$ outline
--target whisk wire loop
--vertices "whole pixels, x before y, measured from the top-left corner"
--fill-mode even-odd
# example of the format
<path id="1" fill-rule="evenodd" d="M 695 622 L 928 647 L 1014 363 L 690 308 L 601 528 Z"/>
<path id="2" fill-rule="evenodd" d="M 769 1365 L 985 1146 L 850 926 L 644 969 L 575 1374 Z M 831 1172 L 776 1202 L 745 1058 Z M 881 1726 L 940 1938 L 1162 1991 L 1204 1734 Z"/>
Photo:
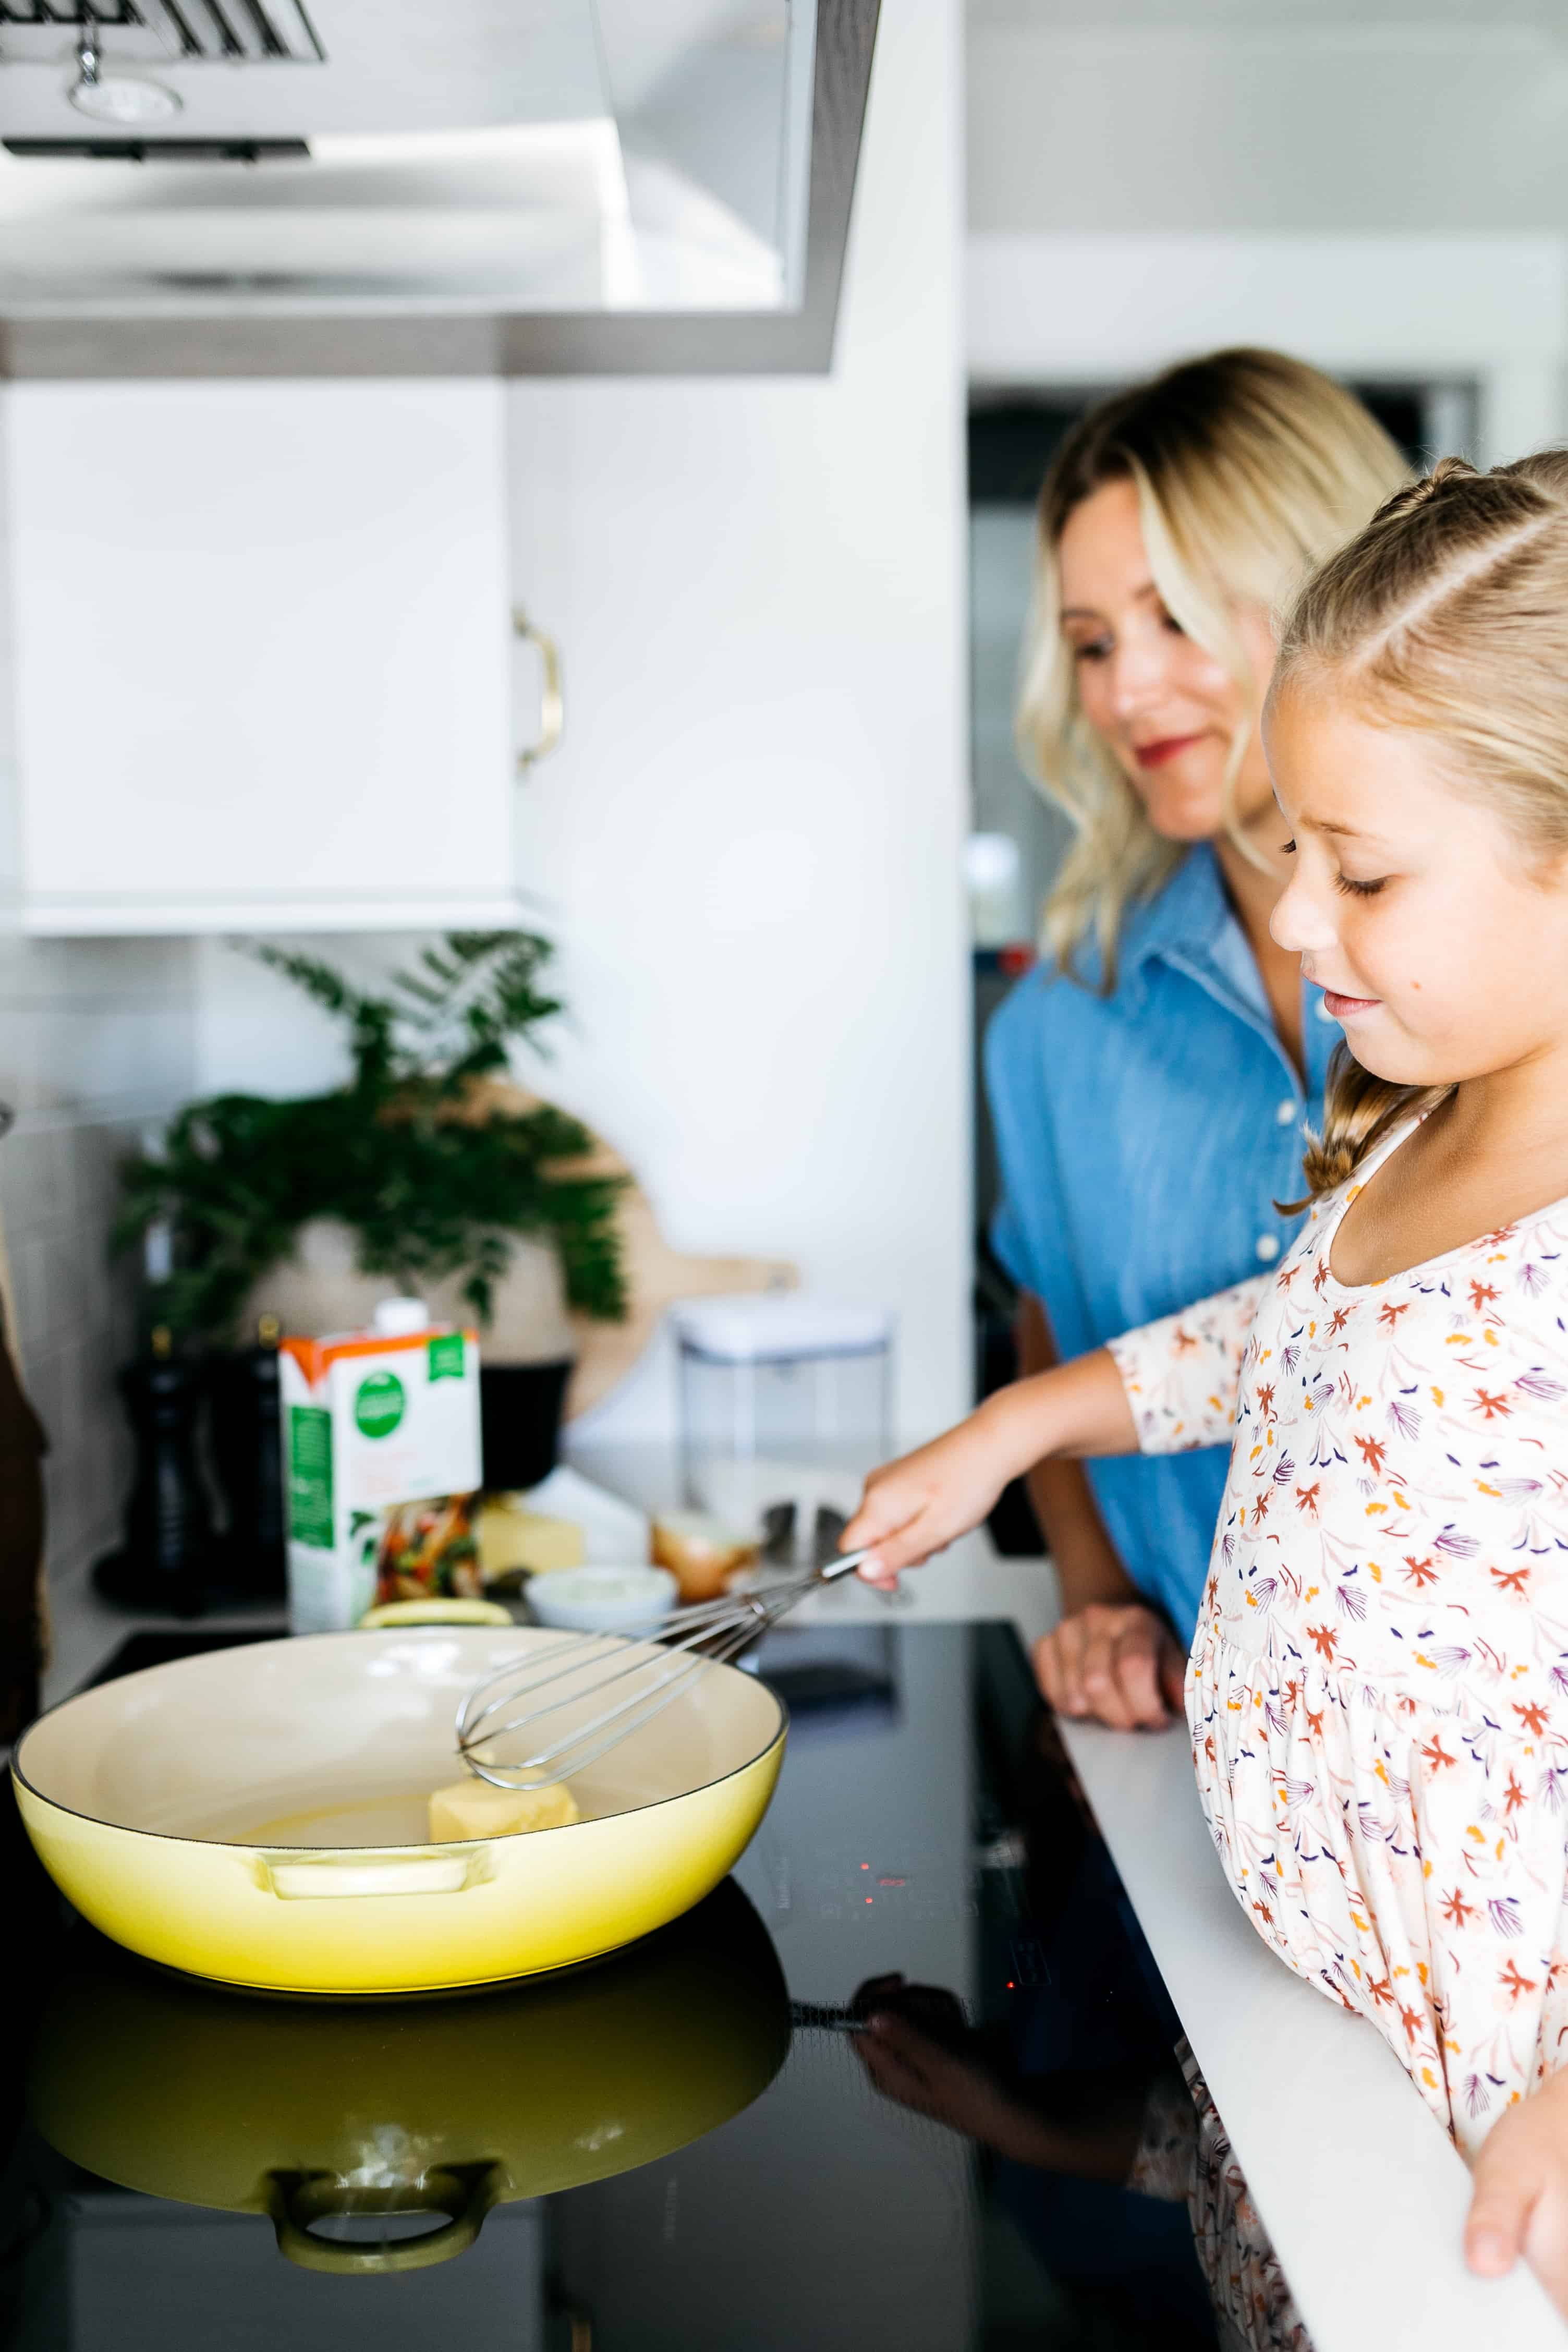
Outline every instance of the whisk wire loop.
<path id="1" fill-rule="evenodd" d="M 623 1653 L 625 1643 L 637 1636 L 621 1633 L 590 1633 L 552 1646 L 543 1671 L 530 1675 L 514 1665 L 502 1668 L 469 1694 L 458 1717 L 458 1746 L 472 1746 L 521 1727 L 531 1717 L 515 1717 L 481 1735 L 479 1725 L 514 1701 L 578 1673 L 595 1660 L 580 1656 L 581 1651 L 597 1649 L 604 1664 Z M 671 1617 L 661 1630 L 659 1646 L 667 1653 L 688 1651 L 702 1642 L 727 1633 L 737 1612 L 734 1604 L 706 1604 Z M 649 1660 L 635 1657 L 606 1677 L 607 1682 L 646 1670 Z M 474 1701 L 499 1685 L 499 1695 L 476 1712 Z M 685 1622 L 684 1638 L 673 1643 L 662 1637 Z M 752 1605 L 747 1613 L 762 1621 L 762 1612 Z"/>
<path id="2" fill-rule="evenodd" d="M 757 1591 L 691 1605 L 672 1614 L 651 1639 L 644 1627 L 575 1635 L 551 1644 L 543 1656 L 502 1666 L 470 1690 L 456 1717 L 456 1744 L 469 1769 L 495 1786 L 521 1790 L 546 1785 L 581 1771 L 649 1723 L 688 1691 L 710 1664 L 731 1662 L 813 1590 L 852 1571 L 866 1555 L 855 1552 L 808 1576 Z M 578 1710 L 628 1681 L 631 1691 L 581 1720 Z M 505 1710 L 562 1684 L 568 1687 L 497 1722 Z M 520 1737 L 528 1753 L 495 1755 L 494 1743 Z M 572 1717 L 551 1736 L 540 1727 L 569 1712 Z"/>

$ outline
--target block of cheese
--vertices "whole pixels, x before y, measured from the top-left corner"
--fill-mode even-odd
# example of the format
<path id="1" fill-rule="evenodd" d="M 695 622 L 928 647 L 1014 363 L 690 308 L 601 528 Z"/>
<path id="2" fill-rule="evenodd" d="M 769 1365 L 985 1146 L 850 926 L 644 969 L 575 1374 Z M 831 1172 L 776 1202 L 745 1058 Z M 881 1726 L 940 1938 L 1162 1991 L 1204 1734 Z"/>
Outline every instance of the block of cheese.
<path id="1" fill-rule="evenodd" d="M 584 1528 L 571 1520 L 530 1510 L 508 1496 L 488 1497 L 479 1514 L 476 1529 L 482 1580 L 489 1584 L 520 1572 L 539 1573 L 580 1566 L 587 1557 Z"/>
<path id="2" fill-rule="evenodd" d="M 428 1801 L 430 1840 L 441 1843 L 519 1833 L 569 1825 L 580 1820 L 580 1809 L 566 1784 L 551 1784 L 527 1790 L 504 1789 L 473 1777 L 432 1793 Z"/>

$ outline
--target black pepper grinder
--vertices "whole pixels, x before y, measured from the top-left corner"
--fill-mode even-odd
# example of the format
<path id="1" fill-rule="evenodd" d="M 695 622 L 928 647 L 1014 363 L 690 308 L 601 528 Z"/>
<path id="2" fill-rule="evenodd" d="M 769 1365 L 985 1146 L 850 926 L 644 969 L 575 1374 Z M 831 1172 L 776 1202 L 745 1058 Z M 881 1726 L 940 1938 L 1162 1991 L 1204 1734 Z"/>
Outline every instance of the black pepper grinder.
<path id="1" fill-rule="evenodd" d="M 287 1591 L 286 1520 L 282 1470 L 278 1345 L 282 1328 L 276 1315 L 258 1318 L 256 1344 L 210 1357 L 207 1367 L 208 1442 L 213 1466 L 226 1509 L 226 1532 L 222 1544 L 222 1575 L 225 1585 L 241 1599 L 282 1597 Z"/>
<path id="2" fill-rule="evenodd" d="M 199 1365 L 175 1354 L 170 1329 L 160 1325 L 152 1333 L 150 1353 L 123 1369 L 118 1380 L 138 1448 L 135 1476 L 127 1508 L 124 1540 L 120 1550 L 99 1560 L 93 1571 L 93 1582 L 102 1596 L 128 1608 L 191 1616 L 201 1613 L 214 1562 L 212 1513 L 195 1454 L 195 1430 L 203 1387 Z"/>

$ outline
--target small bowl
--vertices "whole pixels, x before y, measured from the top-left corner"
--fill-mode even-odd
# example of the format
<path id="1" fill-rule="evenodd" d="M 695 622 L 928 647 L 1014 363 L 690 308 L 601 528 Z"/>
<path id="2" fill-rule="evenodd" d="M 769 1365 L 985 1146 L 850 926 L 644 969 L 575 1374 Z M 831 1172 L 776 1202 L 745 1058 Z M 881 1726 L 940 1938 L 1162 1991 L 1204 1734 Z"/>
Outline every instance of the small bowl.
<path id="1" fill-rule="evenodd" d="M 547 1627 L 594 1633 L 625 1632 L 643 1635 L 653 1634 L 669 1614 L 678 1593 L 677 1580 L 666 1570 L 649 1567 L 587 1566 L 537 1574 L 528 1581 L 528 1601 L 536 1621 Z"/>

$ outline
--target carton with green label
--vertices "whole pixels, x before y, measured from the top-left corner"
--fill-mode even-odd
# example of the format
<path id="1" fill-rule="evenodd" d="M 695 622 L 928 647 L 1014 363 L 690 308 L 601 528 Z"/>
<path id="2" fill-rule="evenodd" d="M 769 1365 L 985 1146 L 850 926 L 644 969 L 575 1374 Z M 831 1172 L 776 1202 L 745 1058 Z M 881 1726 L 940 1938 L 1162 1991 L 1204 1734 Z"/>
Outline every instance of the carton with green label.
<path id="1" fill-rule="evenodd" d="M 471 1507 L 481 1480 L 478 1349 L 475 1333 L 429 1323 L 417 1302 L 394 1300 L 379 1308 L 375 1330 L 320 1339 L 286 1337 L 280 1346 L 283 1465 L 287 1497 L 290 1617 L 296 1633 L 352 1627 L 375 1601 L 480 1590 Z"/>

